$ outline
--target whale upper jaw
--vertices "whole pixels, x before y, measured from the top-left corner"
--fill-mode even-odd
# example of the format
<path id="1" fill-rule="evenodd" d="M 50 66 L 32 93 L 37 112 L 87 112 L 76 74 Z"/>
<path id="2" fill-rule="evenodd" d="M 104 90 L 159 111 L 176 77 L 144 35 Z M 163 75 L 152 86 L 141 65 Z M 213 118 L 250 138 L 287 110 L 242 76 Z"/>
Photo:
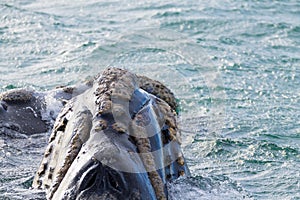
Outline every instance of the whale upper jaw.
<path id="1" fill-rule="evenodd" d="M 47 199 L 167 199 L 166 183 L 170 180 L 189 173 L 181 152 L 179 134 L 176 121 L 176 113 L 170 105 L 156 96 L 162 96 L 169 91 L 162 86 L 150 91 L 146 91 L 151 85 L 144 83 L 152 81 L 141 78 L 124 70 L 113 68 L 108 68 L 95 81 L 92 88 L 73 98 L 68 102 L 58 116 L 49 140 L 49 144 L 46 150 L 42 161 L 33 182 L 33 187 L 46 189 Z M 147 86 L 141 90 L 141 85 Z M 158 81 L 153 84 L 159 86 Z"/>

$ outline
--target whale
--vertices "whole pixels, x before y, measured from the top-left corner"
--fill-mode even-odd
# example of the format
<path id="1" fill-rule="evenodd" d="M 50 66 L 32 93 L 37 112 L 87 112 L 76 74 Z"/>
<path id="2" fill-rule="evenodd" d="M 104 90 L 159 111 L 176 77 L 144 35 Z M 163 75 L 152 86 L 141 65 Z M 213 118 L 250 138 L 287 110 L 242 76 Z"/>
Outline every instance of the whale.
<path id="1" fill-rule="evenodd" d="M 158 81 L 117 68 L 109 67 L 95 77 L 81 88 L 59 88 L 50 93 L 50 97 L 62 107 L 57 116 L 52 116 L 50 112 L 46 112 L 48 93 L 47 95 L 28 90 L 14 90 L 0 95 L 0 126 L 1 134 L 14 131 L 26 135 L 51 131 L 48 143 L 33 180 L 32 187 L 36 189 L 40 189 L 45 191 L 47 199 L 164 199 L 168 199 L 168 184 L 181 176 L 188 176 L 190 173 L 181 149 L 181 137 L 178 125 L 177 101 L 174 94 L 164 85 Z M 50 119 L 54 120 L 54 125 L 50 124 Z M 45 113 L 48 117 L 44 117 Z M 11 133 L 7 135 L 15 135 Z"/>
<path id="2" fill-rule="evenodd" d="M 48 128 L 46 123 L 42 121 L 41 112 L 43 105 L 41 100 L 39 97 L 35 96 L 33 91 L 21 89 L 19 90 L 15 90 L 7 92 L 0 94 L 0 131 L 1 135 L 9 136 L 14 137 L 22 136 L 30 134 L 46 132 Z"/>
<path id="3" fill-rule="evenodd" d="M 85 82 L 75 87 L 61 86 L 46 92 L 41 92 L 25 88 L 9 90 L 0 94 L 0 137 L 10 139 L 19 138 L 26 138 L 26 137 L 34 134 L 45 133 L 51 130 L 54 122 L 57 116 L 57 112 L 63 107 L 66 102 L 75 96 L 80 94 L 86 90 L 86 89 L 91 87 L 90 81 L 85 81 Z"/>

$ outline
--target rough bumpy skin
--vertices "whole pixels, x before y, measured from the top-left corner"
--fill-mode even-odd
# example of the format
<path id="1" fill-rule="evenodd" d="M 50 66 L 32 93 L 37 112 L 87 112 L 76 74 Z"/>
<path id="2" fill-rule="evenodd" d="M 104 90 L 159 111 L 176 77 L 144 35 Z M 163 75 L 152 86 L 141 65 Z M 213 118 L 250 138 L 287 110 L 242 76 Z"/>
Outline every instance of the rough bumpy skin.
<path id="1" fill-rule="evenodd" d="M 145 76 L 138 76 L 139 84 L 140 88 L 157 97 L 163 100 L 168 103 L 168 104 L 172 109 L 176 111 L 177 107 L 178 107 L 175 96 L 174 95 L 171 90 L 161 83 L 159 81 L 153 80 Z"/>
<path id="2" fill-rule="evenodd" d="M 95 79 L 92 87 L 68 102 L 57 118 L 43 159 L 34 179 L 33 187 L 45 189 L 49 199 L 167 199 L 167 192 L 166 183 L 188 172 L 180 147 L 180 137 L 177 126 L 176 117 L 176 103 L 173 93 L 161 83 L 142 76 L 137 76 L 125 70 L 114 68 L 108 68 Z"/>

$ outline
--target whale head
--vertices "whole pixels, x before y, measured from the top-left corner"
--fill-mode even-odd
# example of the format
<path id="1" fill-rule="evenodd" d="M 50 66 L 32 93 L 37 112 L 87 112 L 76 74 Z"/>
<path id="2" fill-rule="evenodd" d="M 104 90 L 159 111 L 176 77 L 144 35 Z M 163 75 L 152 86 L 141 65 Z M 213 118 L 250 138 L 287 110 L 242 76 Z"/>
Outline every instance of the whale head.
<path id="1" fill-rule="evenodd" d="M 167 199 L 167 182 L 188 173 L 188 169 L 180 148 L 180 137 L 177 125 L 175 107 L 175 99 L 173 93 L 160 83 L 144 77 L 133 74 L 125 70 L 114 68 L 108 68 L 94 80 L 93 86 L 81 94 L 71 99 L 65 106 L 56 119 L 44 156 L 33 182 L 33 187 L 45 189 L 48 199 Z"/>

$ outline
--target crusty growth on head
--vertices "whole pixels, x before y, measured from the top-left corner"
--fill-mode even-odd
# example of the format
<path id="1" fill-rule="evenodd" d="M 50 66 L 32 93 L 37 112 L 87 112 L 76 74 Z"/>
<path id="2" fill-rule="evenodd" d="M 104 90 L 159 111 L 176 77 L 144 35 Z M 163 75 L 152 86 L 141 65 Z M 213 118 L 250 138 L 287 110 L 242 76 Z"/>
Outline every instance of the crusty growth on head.
<path id="1" fill-rule="evenodd" d="M 143 127 L 139 127 L 135 124 L 135 120 L 132 122 L 126 111 L 120 108 L 117 110 L 112 110 L 111 105 L 114 103 L 114 107 L 118 107 L 118 102 L 127 101 L 129 102 L 135 89 L 139 87 L 137 79 L 135 75 L 128 72 L 124 70 L 113 68 L 108 68 L 102 75 L 99 80 L 99 86 L 95 95 L 98 96 L 97 102 L 101 103 L 98 111 L 99 114 L 113 112 L 118 119 L 122 118 L 121 122 L 119 121 L 113 124 L 113 129 L 121 133 L 126 131 L 127 133 L 128 129 L 136 133 L 131 133 L 131 135 L 134 135 L 133 139 L 135 142 L 140 154 L 146 170 L 148 171 L 148 175 L 156 195 L 157 199 L 162 200 L 166 199 L 164 191 L 164 184 L 155 167 L 155 162 L 153 157 L 151 153 L 151 145 L 144 128 Z M 110 106 L 101 106 L 102 104 Z M 116 102 L 112 102 L 115 99 Z"/>
<path id="2" fill-rule="evenodd" d="M 151 94 L 163 100 L 169 104 L 172 109 L 176 111 L 178 106 L 175 96 L 171 90 L 164 85 L 158 81 L 151 79 L 145 76 L 138 76 L 139 84 L 140 88 L 141 88 Z"/>
<path id="3" fill-rule="evenodd" d="M 55 194 L 60 188 L 60 184 L 68 174 L 68 170 L 72 164 L 74 160 L 78 159 L 79 152 L 93 134 L 107 134 L 127 137 L 126 141 L 132 142 L 142 162 L 142 165 L 148 173 L 148 177 L 155 192 L 157 199 L 167 199 L 165 191 L 165 186 L 166 180 L 170 180 L 175 177 L 176 179 L 184 170 L 184 160 L 181 156 L 180 146 L 180 139 L 177 126 L 176 118 L 177 116 L 175 111 L 177 106 L 174 95 L 169 89 L 159 82 L 143 76 L 137 76 L 125 70 L 114 68 L 108 68 L 94 80 L 93 86 L 87 93 L 72 99 L 67 103 L 57 119 L 54 126 L 44 158 L 35 178 L 33 183 L 35 187 L 48 189 L 48 198 L 55 198 Z M 144 125 L 146 121 L 141 110 L 148 107 L 153 111 L 152 115 L 146 114 L 159 128 L 153 134 L 159 139 L 153 143 L 150 138 L 149 131 Z M 164 148 L 161 152 L 165 172 L 160 175 L 158 171 L 152 151 L 156 151 L 156 148 Z M 147 99 L 140 109 L 136 104 L 138 110 L 134 114 L 130 114 L 129 109 L 129 104 L 135 102 L 133 98 L 143 99 Z M 136 92 L 140 92 L 141 96 L 134 96 Z M 175 163 L 170 162 L 175 159 L 178 158 Z M 172 145 L 166 145 L 172 142 Z"/>
<path id="4" fill-rule="evenodd" d="M 0 100 L 4 100 L 3 101 L 16 103 L 17 102 L 26 102 L 30 101 L 33 97 L 33 92 L 28 90 L 22 89 L 14 89 L 16 90 L 11 90 L 0 94 Z"/>

